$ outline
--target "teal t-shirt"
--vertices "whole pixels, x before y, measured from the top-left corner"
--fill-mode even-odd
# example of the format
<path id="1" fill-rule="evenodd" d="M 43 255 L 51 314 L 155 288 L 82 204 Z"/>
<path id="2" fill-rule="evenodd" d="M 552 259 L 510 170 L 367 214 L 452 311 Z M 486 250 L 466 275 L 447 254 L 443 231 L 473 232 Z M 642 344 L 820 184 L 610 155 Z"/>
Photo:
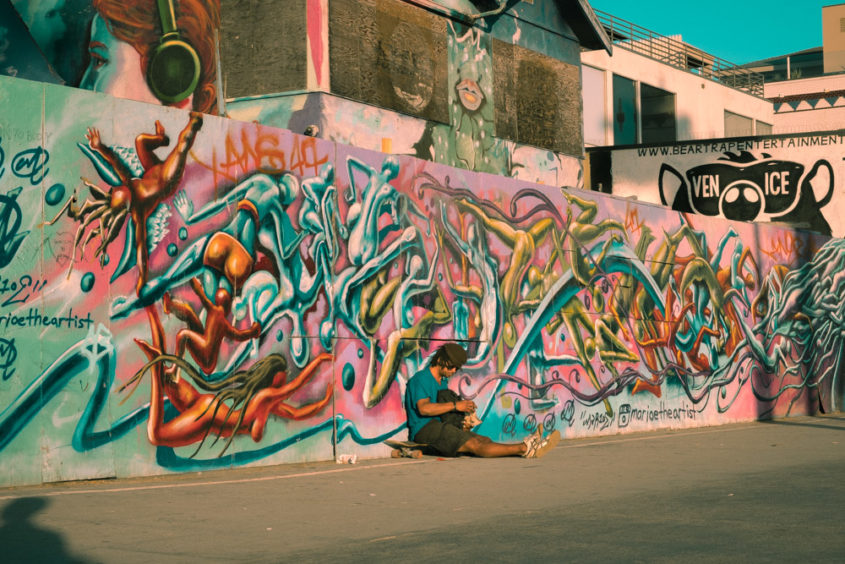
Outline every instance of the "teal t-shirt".
<path id="1" fill-rule="evenodd" d="M 420 371 L 410 379 L 406 388 L 405 401 L 405 406 L 408 422 L 409 436 L 409 440 L 414 440 L 415 435 L 434 417 L 421 416 L 418 411 L 416 406 L 418 401 L 424 398 L 429 398 L 431 402 L 436 402 L 437 395 L 440 390 L 448 388 L 448 381 L 443 377 L 439 385 L 428 367 L 426 368 Z"/>

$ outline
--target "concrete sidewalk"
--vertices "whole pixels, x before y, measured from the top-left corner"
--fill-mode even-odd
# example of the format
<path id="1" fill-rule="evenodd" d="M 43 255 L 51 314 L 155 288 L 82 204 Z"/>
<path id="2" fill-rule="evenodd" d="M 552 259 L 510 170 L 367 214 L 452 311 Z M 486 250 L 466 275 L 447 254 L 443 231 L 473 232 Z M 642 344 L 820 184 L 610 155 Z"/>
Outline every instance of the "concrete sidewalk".
<path id="1" fill-rule="evenodd" d="M 154 478 L 0 489 L 3 522 L 0 537 L 4 562 L 105 562 L 109 563 L 363 561 L 468 562 L 472 561 L 777 562 L 842 562 L 845 554 L 845 414 L 738 425 L 566 441 L 541 460 L 468 458 L 364 461 L 354 466 L 325 463 Z"/>

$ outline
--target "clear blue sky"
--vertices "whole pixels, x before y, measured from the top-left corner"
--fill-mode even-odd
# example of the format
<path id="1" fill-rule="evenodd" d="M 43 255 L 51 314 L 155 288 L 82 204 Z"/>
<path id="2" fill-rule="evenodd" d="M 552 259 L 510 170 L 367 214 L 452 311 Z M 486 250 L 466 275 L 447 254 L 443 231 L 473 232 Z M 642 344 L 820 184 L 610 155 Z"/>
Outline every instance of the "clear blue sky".
<path id="1" fill-rule="evenodd" d="M 685 42 L 732 63 L 740 64 L 820 46 L 822 41 L 821 7 L 843 3 L 835 0 L 709 0 L 705 1 L 687 0 L 588 0 L 594 9 L 606 12 L 663 35 L 681 34 Z"/>

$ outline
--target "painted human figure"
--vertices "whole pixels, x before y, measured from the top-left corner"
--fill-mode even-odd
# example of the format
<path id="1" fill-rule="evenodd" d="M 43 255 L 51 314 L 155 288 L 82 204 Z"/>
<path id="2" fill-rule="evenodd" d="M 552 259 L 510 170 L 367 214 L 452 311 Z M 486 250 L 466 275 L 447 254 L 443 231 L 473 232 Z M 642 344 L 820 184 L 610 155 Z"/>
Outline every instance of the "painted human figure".
<path id="1" fill-rule="evenodd" d="M 180 329 L 176 335 L 176 356 L 182 358 L 186 348 L 205 374 L 211 374 L 215 369 L 223 339 L 229 339 L 235 341 L 244 341 L 259 336 L 262 327 L 256 320 L 248 329 L 237 329 L 229 320 L 231 308 L 231 296 L 225 288 L 218 288 L 213 301 L 208 298 L 198 278 L 194 277 L 190 281 L 190 285 L 204 307 L 206 314 L 204 325 L 190 304 L 180 300 L 172 299 L 167 292 L 163 298 L 163 306 L 165 313 L 172 313 L 188 324 L 188 328 Z"/>
<path id="2" fill-rule="evenodd" d="M 160 354 L 154 346 L 141 345 L 150 360 L 122 389 L 139 381 L 148 370 L 152 375 L 150 411 L 147 429 L 150 442 L 158 446 L 179 447 L 199 443 L 198 450 L 209 435 L 229 438 L 220 455 L 229 447 L 236 435 L 247 434 L 256 442 L 262 439 L 270 415 L 293 420 L 306 419 L 322 411 L 331 401 L 333 386 L 329 382 L 322 399 L 299 406 L 292 405 L 286 401 L 318 373 L 318 367 L 333 358 L 328 352 L 318 355 L 298 374 L 288 381 L 287 364 L 282 355 L 272 354 L 260 360 L 247 369 L 233 374 L 217 383 L 206 382 L 178 357 Z M 176 362 L 195 384 L 190 383 L 187 378 L 169 378 L 163 367 L 164 362 Z M 179 413 L 165 421 L 165 396 Z"/>
<path id="3" fill-rule="evenodd" d="M 100 199 L 96 193 L 94 197 L 103 213 L 95 212 L 89 213 L 89 222 L 101 215 L 128 213 L 133 225 L 138 276 L 136 287 L 138 293 L 145 284 L 148 274 L 148 219 L 160 204 L 175 193 L 183 176 L 189 152 L 202 125 L 202 114 L 192 112 L 173 149 L 163 160 L 154 153 L 156 149 L 168 145 L 170 141 L 161 123 L 156 120 L 154 133 L 138 135 L 135 141 L 136 153 L 144 172 L 139 176 L 134 174 L 124 162 L 111 148 L 102 143 L 98 128 L 89 128 L 86 136 L 91 150 L 103 160 L 94 160 L 103 177 L 113 173 L 119 182 L 110 189 L 107 199 Z M 104 234 L 103 238 L 106 242 L 113 239 L 114 235 Z M 73 203 L 71 199 L 67 205 L 70 214 L 73 210 Z M 81 238 L 81 233 L 77 234 L 77 244 Z M 103 171 L 103 165 L 111 170 Z"/>
<path id="4" fill-rule="evenodd" d="M 79 83 L 80 88 L 108 93 L 114 96 L 156 104 L 162 103 L 153 93 L 147 82 L 151 53 L 161 44 L 161 25 L 157 3 L 149 0 L 93 0 L 92 5 L 96 13 L 90 25 L 90 34 L 88 46 L 88 65 Z M 179 0 L 176 24 L 182 38 L 194 48 L 199 59 L 200 69 L 198 84 L 188 97 L 173 105 L 185 109 L 191 109 L 204 113 L 217 113 L 217 86 L 216 31 L 220 24 L 220 0 Z M 29 4 L 39 4 L 30 0 Z"/>
<path id="5" fill-rule="evenodd" d="M 234 204 L 236 209 L 228 223 L 218 230 L 201 236 L 183 251 L 163 274 L 147 282 L 140 290 L 136 299 L 117 298 L 112 306 L 112 318 L 123 317 L 133 310 L 154 303 L 170 288 L 183 284 L 195 276 L 199 277 L 207 296 L 214 297 L 218 288 L 224 288 L 233 296 L 238 294 L 248 278 L 255 271 L 258 259 L 256 251 L 259 245 L 269 251 L 275 268 L 279 271 L 280 292 L 287 296 L 295 295 L 294 280 L 299 280 L 301 272 L 289 272 L 286 268 L 288 258 L 301 240 L 293 231 L 284 209 L 295 199 L 299 186 L 298 181 L 290 174 L 275 176 L 258 173 L 244 180 L 225 195 L 185 219 L 189 225 L 214 216 Z M 183 206 L 176 200 L 177 212 L 185 213 Z"/>

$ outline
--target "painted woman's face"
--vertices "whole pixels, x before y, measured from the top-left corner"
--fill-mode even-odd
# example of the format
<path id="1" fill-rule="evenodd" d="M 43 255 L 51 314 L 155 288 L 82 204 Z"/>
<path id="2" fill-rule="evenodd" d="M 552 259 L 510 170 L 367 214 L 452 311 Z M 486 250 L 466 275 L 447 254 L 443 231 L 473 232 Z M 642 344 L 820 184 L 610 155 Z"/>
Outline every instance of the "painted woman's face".
<path id="1" fill-rule="evenodd" d="M 139 53 L 129 44 L 118 40 L 110 33 L 104 20 L 97 14 L 92 22 L 89 50 L 90 61 L 81 80 L 79 87 L 100 92 L 108 93 L 114 96 L 150 103 L 161 104 L 148 87 L 141 64 Z"/>

